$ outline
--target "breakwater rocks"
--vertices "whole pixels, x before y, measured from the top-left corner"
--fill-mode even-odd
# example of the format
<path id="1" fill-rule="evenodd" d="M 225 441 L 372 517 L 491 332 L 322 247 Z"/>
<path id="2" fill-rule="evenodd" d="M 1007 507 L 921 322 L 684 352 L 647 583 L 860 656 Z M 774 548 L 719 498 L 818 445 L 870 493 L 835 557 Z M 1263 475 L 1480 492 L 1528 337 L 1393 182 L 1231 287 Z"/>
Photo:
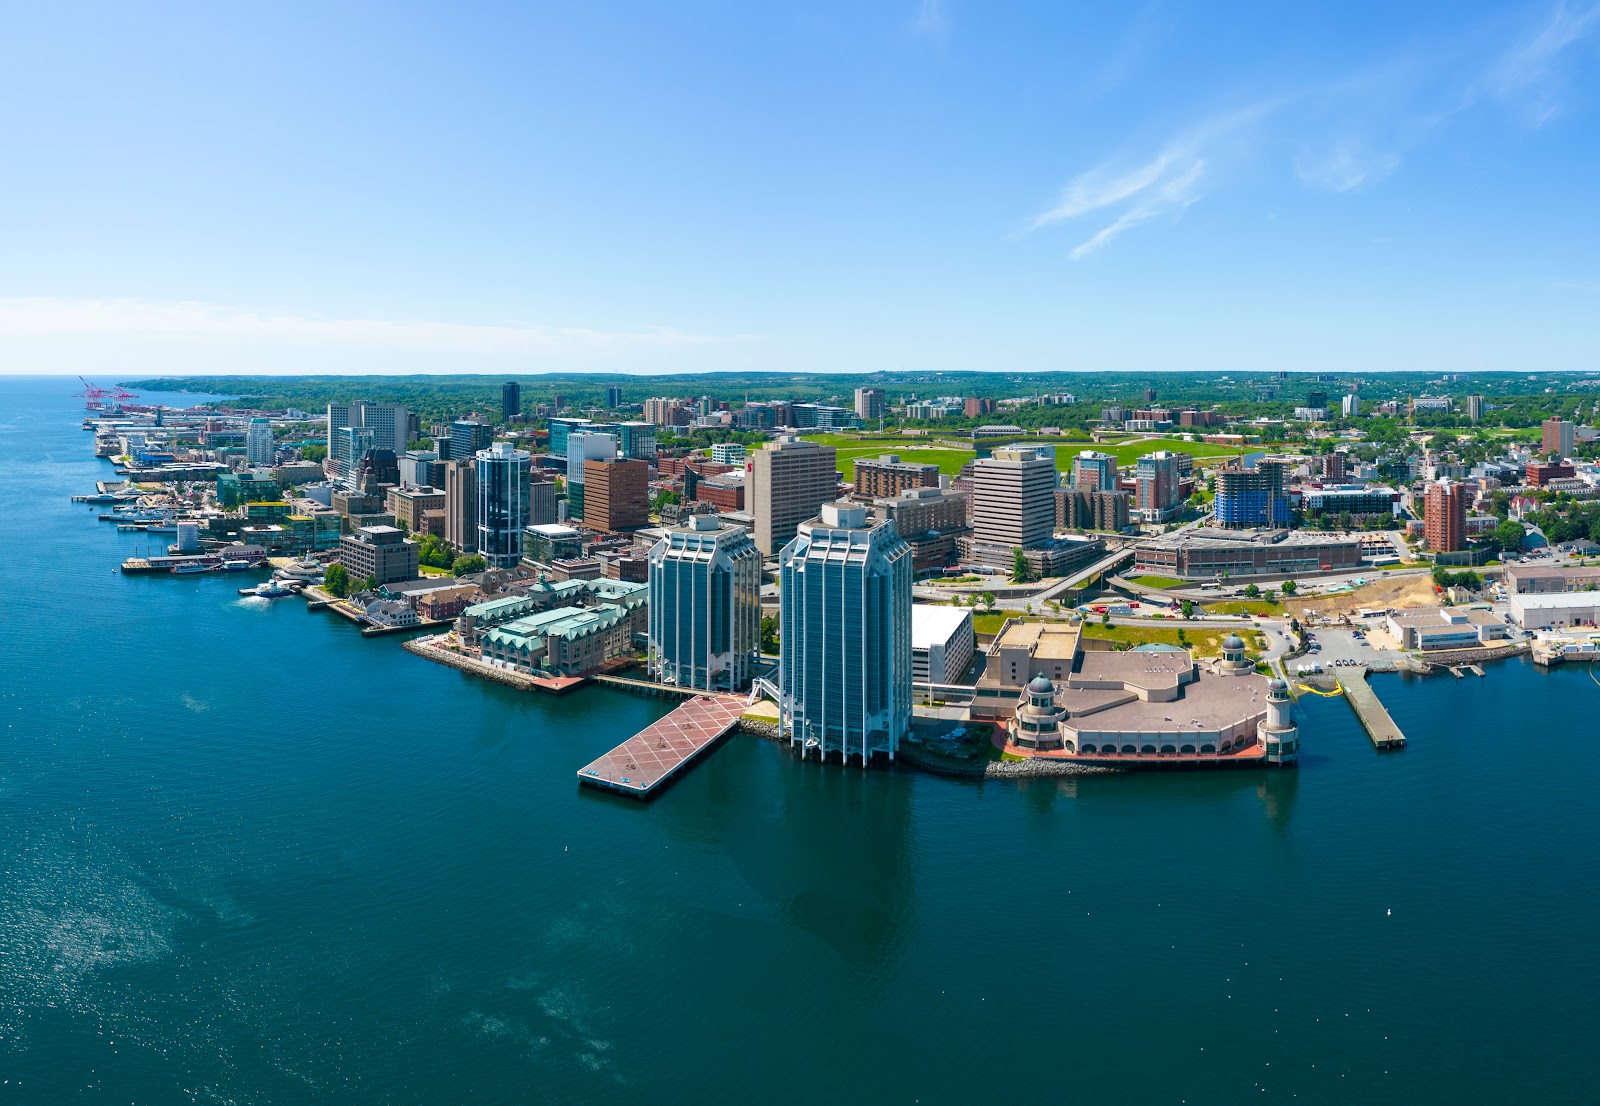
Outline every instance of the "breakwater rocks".
<path id="1" fill-rule="evenodd" d="M 1457 666 L 1505 659 L 1526 654 L 1530 649 L 1530 642 L 1523 641 L 1506 648 L 1477 649 L 1442 651 L 1425 654 L 1424 662 L 1436 670 L 1442 667 Z"/>
<path id="2" fill-rule="evenodd" d="M 739 722 L 739 731 L 767 740 L 774 741 L 780 740 L 780 731 L 777 723 L 761 721 L 755 719 L 745 718 Z"/>
<path id="3" fill-rule="evenodd" d="M 939 756 L 903 743 L 897 756 L 898 761 L 932 774 L 950 777 L 996 779 L 1053 778 L 1092 775 L 1119 775 L 1118 769 L 1037 758 L 1019 761 L 996 761 L 980 758 L 965 761 Z"/>

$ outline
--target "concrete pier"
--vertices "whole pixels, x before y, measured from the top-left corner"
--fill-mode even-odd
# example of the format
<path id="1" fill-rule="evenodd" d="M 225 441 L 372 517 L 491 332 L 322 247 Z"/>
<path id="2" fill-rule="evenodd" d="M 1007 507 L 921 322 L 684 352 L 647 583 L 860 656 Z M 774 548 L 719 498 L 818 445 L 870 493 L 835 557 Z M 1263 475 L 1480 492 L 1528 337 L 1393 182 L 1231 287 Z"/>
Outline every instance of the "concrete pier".
<path id="1" fill-rule="evenodd" d="M 1403 747 L 1406 743 L 1406 739 L 1370 687 L 1367 670 L 1362 668 L 1341 682 L 1345 695 L 1376 749 L 1382 750 Z"/>
<path id="2" fill-rule="evenodd" d="M 702 694 L 689 699 L 644 730 L 578 771 L 580 783 L 644 800 L 650 798 L 737 726 L 749 703 L 740 696 Z"/>

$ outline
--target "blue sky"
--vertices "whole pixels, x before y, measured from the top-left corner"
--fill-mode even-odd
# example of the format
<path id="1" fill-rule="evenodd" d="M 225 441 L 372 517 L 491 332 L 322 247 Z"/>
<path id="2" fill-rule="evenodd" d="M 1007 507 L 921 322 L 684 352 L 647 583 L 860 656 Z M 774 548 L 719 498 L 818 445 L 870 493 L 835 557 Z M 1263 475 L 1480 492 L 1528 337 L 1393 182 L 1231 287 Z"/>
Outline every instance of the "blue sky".
<path id="1" fill-rule="evenodd" d="M 238 5 L 0 5 L 0 372 L 74 372 L 120 378 L 161 372 L 868 371 L 881 369 L 1094 370 L 1600 369 L 1600 0 L 1562 3 L 1052 4 L 913 0 L 891 4 Z"/>

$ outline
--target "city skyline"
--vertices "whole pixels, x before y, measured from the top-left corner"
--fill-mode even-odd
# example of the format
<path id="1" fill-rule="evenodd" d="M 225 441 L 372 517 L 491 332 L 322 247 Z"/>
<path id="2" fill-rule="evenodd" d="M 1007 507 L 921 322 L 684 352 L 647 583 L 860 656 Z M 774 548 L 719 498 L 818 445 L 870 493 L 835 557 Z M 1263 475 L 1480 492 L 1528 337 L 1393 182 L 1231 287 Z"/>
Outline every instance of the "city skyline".
<path id="1" fill-rule="evenodd" d="M 490 8 L 461 13 L 156 10 L 88 6 L 13 13 L 13 59 L 0 83 L 18 168 L 0 186 L 14 219 L 0 273 L 0 373 L 118 377 L 189 374 L 930 371 L 1592 371 L 1600 274 L 1588 186 L 1600 157 L 1593 101 L 1600 4 L 1350 6 L 1263 14 L 1150 3 L 1116 15 L 1025 6 L 1004 12 L 925 0 L 864 12 L 843 8 L 600 12 Z"/>

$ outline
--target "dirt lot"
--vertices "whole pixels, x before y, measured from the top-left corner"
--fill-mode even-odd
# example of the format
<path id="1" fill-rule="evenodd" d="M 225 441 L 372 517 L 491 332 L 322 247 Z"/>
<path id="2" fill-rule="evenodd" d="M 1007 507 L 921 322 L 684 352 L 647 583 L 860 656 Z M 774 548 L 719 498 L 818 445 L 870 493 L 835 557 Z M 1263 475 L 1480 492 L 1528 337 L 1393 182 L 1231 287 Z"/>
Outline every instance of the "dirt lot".
<path id="1" fill-rule="evenodd" d="M 1332 596 L 1302 600 L 1298 598 L 1287 599 L 1283 605 L 1287 612 L 1298 617 L 1307 610 L 1322 614 L 1352 614 L 1359 608 L 1404 609 L 1435 605 L 1438 601 L 1431 578 L 1425 574 L 1410 574 L 1375 580 L 1353 591 Z"/>

